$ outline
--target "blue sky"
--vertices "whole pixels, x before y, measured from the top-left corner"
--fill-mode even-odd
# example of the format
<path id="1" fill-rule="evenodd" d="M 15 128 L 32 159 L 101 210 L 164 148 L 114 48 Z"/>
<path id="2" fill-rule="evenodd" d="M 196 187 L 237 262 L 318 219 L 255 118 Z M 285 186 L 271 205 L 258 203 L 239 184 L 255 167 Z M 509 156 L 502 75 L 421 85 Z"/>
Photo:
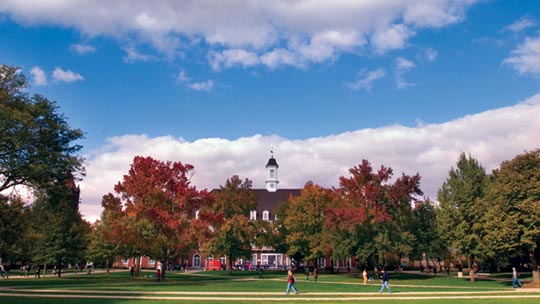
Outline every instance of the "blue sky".
<path id="1" fill-rule="evenodd" d="M 534 117 L 517 117 L 516 113 L 536 115 L 538 94 L 540 90 L 540 1 L 454 1 L 450 0 L 364 1 L 161 1 L 132 1 L 127 8 L 122 1 L 6 1 L 0 2 L 0 63 L 20 66 L 32 85 L 31 90 L 56 101 L 72 126 L 85 131 L 84 152 L 89 173 L 83 184 L 83 207 L 95 218 L 100 197 L 125 173 L 133 155 L 148 154 L 162 159 L 194 163 L 199 168 L 197 181 L 201 187 L 217 187 L 234 173 L 254 180 L 257 187 L 269 149 L 274 146 L 278 160 L 303 174 L 281 173 L 283 186 L 300 187 L 309 179 L 328 186 L 337 185 L 337 178 L 364 158 L 395 168 L 397 173 L 423 174 L 427 192 L 432 198 L 460 151 L 472 153 L 491 170 L 502 161 L 526 150 L 539 147 Z M 448 130 L 465 122 L 475 124 L 481 117 L 485 122 L 475 138 L 455 132 L 451 143 L 437 140 L 449 135 L 429 128 Z M 493 121 L 488 115 L 507 111 L 501 117 L 515 116 L 516 121 L 495 140 Z M 500 152 L 500 142 L 509 138 L 519 140 Z M 525 103 L 532 108 L 522 112 L 515 109 Z M 432 161 L 415 161 L 421 154 Z M 455 127 L 466 134 L 468 127 Z M 306 169 L 306 158 L 314 162 Z M 408 145 L 418 144 L 417 151 Z"/>

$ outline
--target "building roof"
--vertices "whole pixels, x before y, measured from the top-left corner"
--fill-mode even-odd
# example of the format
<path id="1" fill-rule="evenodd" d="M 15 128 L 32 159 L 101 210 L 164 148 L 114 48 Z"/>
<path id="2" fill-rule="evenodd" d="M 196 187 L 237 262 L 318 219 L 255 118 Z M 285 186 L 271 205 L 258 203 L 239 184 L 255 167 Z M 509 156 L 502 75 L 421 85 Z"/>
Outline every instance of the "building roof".
<path id="1" fill-rule="evenodd" d="M 279 164 L 278 166 L 277 162 L 274 157 L 272 157 L 268 160 L 268 164 L 267 162 L 266 167 L 270 166 L 274 166 L 279 167 Z"/>
<path id="2" fill-rule="evenodd" d="M 302 189 L 279 189 L 275 192 L 270 192 L 265 189 L 252 189 L 256 193 L 258 206 L 256 211 L 261 212 L 268 210 L 272 215 L 277 208 L 279 204 L 286 201 L 291 196 L 299 196 Z"/>

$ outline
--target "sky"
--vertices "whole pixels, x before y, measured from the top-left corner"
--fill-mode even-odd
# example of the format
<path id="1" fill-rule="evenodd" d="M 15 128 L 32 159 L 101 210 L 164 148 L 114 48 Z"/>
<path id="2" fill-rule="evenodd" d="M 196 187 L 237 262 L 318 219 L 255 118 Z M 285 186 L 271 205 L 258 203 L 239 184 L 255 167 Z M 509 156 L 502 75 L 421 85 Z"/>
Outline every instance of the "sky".
<path id="1" fill-rule="evenodd" d="M 150 156 L 163 161 L 179 161 L 196 166 L 192 181 L 197 188 L 217 188 L 233 175 L 252 180 L 255 188 L 264 188 L 265 166 L 272 150 L 279 163 L 280 188 L 301 188 L 309 180 L 326 187 L 338 187 L 340 176 L 349 176 L 348 170 L 367 158 L 375 169 L 383 165 L 393 169 L 395 176 L 421 174 L 424 196 L 436 200 L 437 191 L 462 152 L 477 158 L 488 172 L 517 155 L 540 147 L 540 1 L 452 0 L 294 0 L 128 1 L 120 1 L 2 0 L 0 4 L 0 63 L 20 67 L 30 82 L 29 92 L 41 94 L 56 102 L 72 128 L 79 128 L 85 133 L 82 154 L 85 158 L 86 175 L 81 182 L 81 214 L 90 221 L 99 218 L 101 197 L 109 192 L 128 170 L 135 155 Z"/>

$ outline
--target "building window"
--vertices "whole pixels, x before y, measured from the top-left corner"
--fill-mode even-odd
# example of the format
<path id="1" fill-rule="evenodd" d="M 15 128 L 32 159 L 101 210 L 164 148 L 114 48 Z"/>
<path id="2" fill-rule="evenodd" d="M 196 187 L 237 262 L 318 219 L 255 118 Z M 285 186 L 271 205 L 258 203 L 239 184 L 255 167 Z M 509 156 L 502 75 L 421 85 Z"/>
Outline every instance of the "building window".
<path id="1" fill-rule="evenodd" d="M 127 259 L 123 259 L 122 262 L 122 264 L 126 265 L 127 263 L 128 265 L 129 260 Z"/>
<path id="2" fill-rule="evenodd" d="M 274 178 L 275 174 L 274 168 L 273 170 L 272 168 L 269 172 L 269 176 L 272 180 Z"/>
<path id="3" fill-rule="evenodd" d="M 263 220 L 268 221 L 269 219 L 269 212 L 270 211 L 266 210 L 264 211 L 263 212 Z"/>
<path id="4" fill-rule="evenodd" d="M 253 210 L 255 211 L 250 211 L 250 220 L 256 220 L 257 218 L 257 211 Z"/>
<path id="5" fill-rule="evenodd" d="M 148 264 L 149 267 L 154 267 L 155 263 L 155 260 L 153 259 L 149 259 Z"/>
<path id="6" fill-rule="evenodd" d="M 200 268 L 201 259 L 200 255 L 196 254 L 193 257 L 193 267 L 197 269 Z"/>
<path id="7" fill-rule="evenodd" d="M 274 220 L 278 220 L 278 217 L 276 213 L 274 216 Z"/>
<path id="8" fill-rule="evenodd" d="M 195 213 L 195 219 L 199 220 L 197 219 L 199 219 L 199 215 L 200 211 L 198 209 Z"/>

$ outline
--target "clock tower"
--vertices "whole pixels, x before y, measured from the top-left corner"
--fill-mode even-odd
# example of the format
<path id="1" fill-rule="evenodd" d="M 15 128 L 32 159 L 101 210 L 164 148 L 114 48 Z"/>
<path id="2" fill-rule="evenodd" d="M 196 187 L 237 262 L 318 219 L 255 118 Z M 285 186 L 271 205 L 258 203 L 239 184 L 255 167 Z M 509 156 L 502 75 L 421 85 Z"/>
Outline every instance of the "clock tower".
<path id="1" fill-rule="evenodd" d="M 279 166 L 273 156 L 273 151 L 271 151 L 271 156 L 266 165 L 266 169 L 267 175 L 266 180 L 265 182 L 267 191 L 271 192 L 275 192 L 277 191 L 279 180 L 278 182 L 278 177 L 277 173 Z"/>

